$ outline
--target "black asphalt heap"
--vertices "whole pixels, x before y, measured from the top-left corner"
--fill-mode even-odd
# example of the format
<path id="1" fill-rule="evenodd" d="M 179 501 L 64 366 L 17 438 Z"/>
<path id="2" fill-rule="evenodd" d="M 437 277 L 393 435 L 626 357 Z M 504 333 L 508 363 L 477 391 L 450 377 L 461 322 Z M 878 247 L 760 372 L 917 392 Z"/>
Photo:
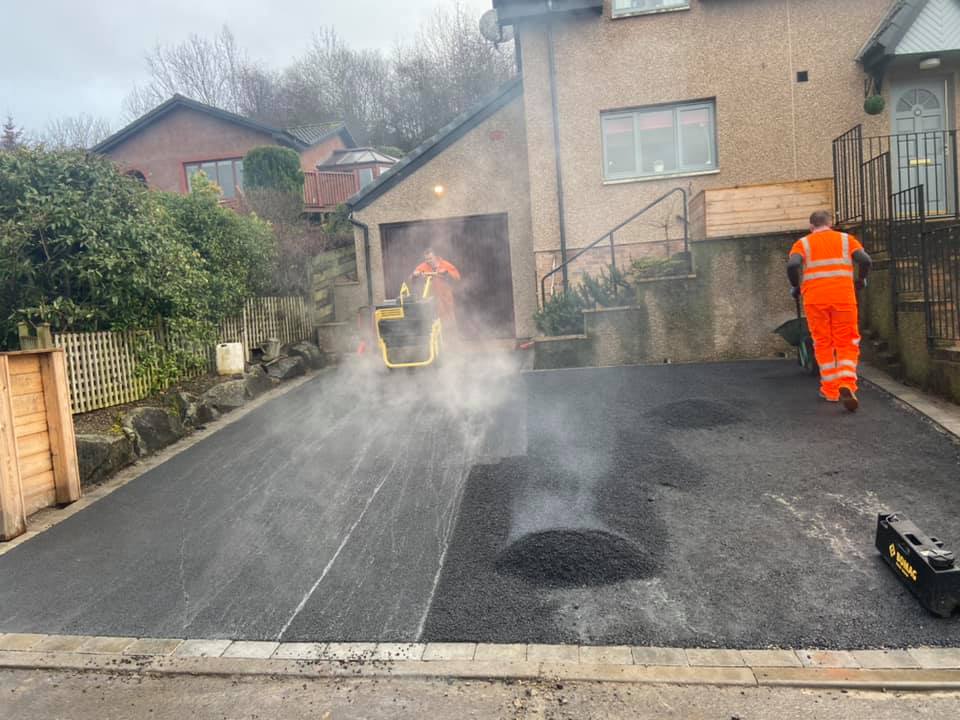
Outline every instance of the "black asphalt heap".
<path id="1" fill-rule="evenodd" d="M 869 387 L 862 392 L 863 411 L 855 416 L 816 399 L 816 384 L 788 362 L 580 370 L 528 375 L 528 455 L 473 470 L 423 637 L 428 640 L 754 647 L 867 647 L 960 644 L 960 618 L 940 621 L 925 613 L 882 563 L 873 546 L 877 511 L 904 510 L 955 549 L 960 549 L 960 454 L 956 443 L 925 420 Z"/>

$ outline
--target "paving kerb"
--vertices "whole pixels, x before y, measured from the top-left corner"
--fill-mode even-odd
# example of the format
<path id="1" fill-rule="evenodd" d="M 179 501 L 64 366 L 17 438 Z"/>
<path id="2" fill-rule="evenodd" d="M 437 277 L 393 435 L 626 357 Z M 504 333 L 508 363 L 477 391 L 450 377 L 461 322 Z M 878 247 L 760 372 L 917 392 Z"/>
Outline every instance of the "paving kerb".
<path id="1" fill-rule="evenodd" d="M 924 416 L 944 431 L 960 439 L 960 407 L 949 402 L 923 393 L 900 382 L 879 370 L 867 365 L 862 365 L 859 371 L 862 378 L 905 405 Z M 868 407 L 863 411 L 869 411 Z"/>
<path id="2" fill-rule="evenodd" d="M 685 650 L 678 648 L 633 648 L 640 659 L 663 658 L 676 664 L 638 664 L 624 653 L 630 648 L 565 645 L 482 645 L 463 643 L 408 644 L 402 643 L 281 643 L 252 641 L 151 639 L 9 634 L 0 637 L 3 646 L 25 649 L 0 651 L 0 667 L 114 672 L 135 674 L 339 677 L 377 677 L 591 681 L 648 684 L 778 686 L 863 689 L 960 690 L 960 650 L 923 647 L 908 651 L 852 651 L 848 653 L 776 650 L 734 651 Z M 856 663 L 854 667 L 799 666 L 803 657 L 809 662 Z M 680 658 L 714 664 L 680 664 Z M 601 662 L 605 658 L 618 658 L 624 662 Z"/>
<path id="3" fill-rule="evenodd" d="M 287 382 L 252 400 L 243 406 L 222 416 L 202 430 L 198 430 L 156 453 L 125 468 L 109 479 L 87 492 L 77 501 L 61 508 L 46 508 L 28 518 L 28 531 L 11 540 L 0 542 L 0 555 L 7 553 L 67 519 L 198 443 L 241 419 L 264 404 L 291 391 L 329 371 L 329 369 L 309 372 L 304 376 Z"/>

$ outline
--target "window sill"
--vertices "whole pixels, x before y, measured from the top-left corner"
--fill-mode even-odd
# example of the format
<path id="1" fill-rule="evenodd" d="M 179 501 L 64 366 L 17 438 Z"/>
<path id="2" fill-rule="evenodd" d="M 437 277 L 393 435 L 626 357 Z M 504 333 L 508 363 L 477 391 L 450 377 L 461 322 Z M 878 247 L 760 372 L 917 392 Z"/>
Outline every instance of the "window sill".
<path id="1" fill-rule="evenodd" d="M 611 10 L 611 19 L 615 20 L 648 15 L 652 15 L 676 12 L 688 11 L 691 9 L 689 5 L 685 7 L 662 8 L 650 10 L 628 10 L 616 12 Z"/>
<path id="2" fill-rule="evenodd" d="M 674 173 L 667 173 L 633 178 L 613 179 L 601 181 L 603 185 L 617 185 L 633 183 L 659 181 L 679 178 L 715 175 L 720 173 L 720 168 L 702 171 Z"/>

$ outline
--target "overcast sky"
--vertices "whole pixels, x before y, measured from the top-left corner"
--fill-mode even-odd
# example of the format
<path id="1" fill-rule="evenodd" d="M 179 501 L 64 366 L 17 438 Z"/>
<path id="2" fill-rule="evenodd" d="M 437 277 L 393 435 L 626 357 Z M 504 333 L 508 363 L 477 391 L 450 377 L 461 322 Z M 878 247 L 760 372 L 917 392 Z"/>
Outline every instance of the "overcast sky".
<path id="1" fill-rule="evenodd" d="M 445 0 L 0 0 L 0 115 L 12 114 L 17 124 L 39 132 L 52 118 L 84 112 L 109 119 L 114 130 L 122 125 L 121 102 L 132 86 L 147 79 L 143 54 L 156 44 L 178 43 L 191 33 L 215 34 L 225 22 L 251 56 L 273 67 L 283 67 L 291 58 L 302 53 L 319 27 L 332 25 L 349 44 L 358 47 L 390 49 L 398 39 L 412 38 L 420 22 Z M 493 4 L 488 0 L 462 0 L 478 14 Z"/>

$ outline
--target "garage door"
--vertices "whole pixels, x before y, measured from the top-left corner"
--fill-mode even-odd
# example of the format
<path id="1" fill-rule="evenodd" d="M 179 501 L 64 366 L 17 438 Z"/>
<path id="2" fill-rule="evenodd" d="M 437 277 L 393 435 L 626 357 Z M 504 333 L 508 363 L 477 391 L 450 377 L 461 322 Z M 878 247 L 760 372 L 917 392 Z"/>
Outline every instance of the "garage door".
<path id="1" fill-rule="evenodd" d="M 450 261 L 459 269 L 463 279 L 456 289 L 457 320 L 461 336 L 467 339 L 515 337 L 514 313 L 507 216 L 502 214 L 385 225 L 380 227 L 383 246 L 386 297 L 396 297 L 402 283 L 422 260 L 423 252 L 430 246 L 441 257 Z"/>

